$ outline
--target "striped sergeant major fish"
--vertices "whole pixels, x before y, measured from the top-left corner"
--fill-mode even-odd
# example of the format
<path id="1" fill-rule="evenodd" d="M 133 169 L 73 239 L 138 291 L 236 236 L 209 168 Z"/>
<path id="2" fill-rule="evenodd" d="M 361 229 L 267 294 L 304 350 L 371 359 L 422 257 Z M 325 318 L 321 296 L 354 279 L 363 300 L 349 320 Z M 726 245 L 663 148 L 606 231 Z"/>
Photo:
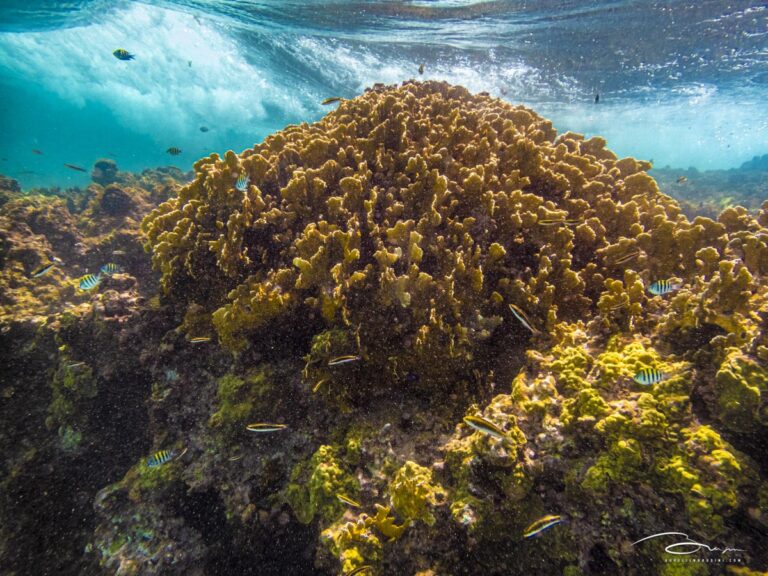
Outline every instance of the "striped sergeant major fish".
<path id="1" fill-rule="evenodd" d="M 107 263 L 100 268 L 100 272 L 108 276 L 112 276 L 114 274 L 122 272 L 122 267 L 116 264 L 112 263 Z"/>
<path id="2" fill-rule="evenodd" d="M 238 177 L 235 183 L 235 187 L 238 191 L 243 192 L 247 190 L 250 180 L 249 176 L 247 174 L 243 174 Z"/>
<path id="3" fill-rule="evenodd" d="M 652 385 L 661 381 L 670 375 L 655 368 L 644 368 L 637 373 L 633 378 L 634 381 L 642 385 Z"/>
<path id="4" fill-rule="evenodd" d="M 533 522 L 525 531 L 523 535 L 524 538 L 531 538 L 560 523 L 563 522 L 563 518 L 558 515 L 547 515 Z"/>
<path id="5" fill-rule="evenodd" d="M 146 466 L 152 468 L 160 466 L 168 462 L 176 457 L 176 450 L 160 450 L 149 457 L 146 461 Z"/>
<path id="6" fill-rule="evenodd" d="M 654 281 L 648 288 L 649 292 L 655 295 L 664 295 L 672 292 L 678 290 L 681 286 L 681 284 L 665 279 Z"/>
<path id="7" fill-rule="evenodd" d="M 99 285 L 101 281 L 101 277 L 100 274 L 95 275 L 91 274 L 87 274 L 79 279 L 79 288 L 82 290 L 91 290 Z"/>

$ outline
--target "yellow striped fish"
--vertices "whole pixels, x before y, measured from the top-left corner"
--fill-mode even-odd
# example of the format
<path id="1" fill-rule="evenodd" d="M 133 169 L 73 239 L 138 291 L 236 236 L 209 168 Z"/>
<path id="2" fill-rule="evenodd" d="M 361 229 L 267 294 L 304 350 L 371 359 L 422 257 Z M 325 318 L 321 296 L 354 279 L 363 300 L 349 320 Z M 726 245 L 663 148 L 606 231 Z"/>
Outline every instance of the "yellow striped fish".
<path id="1" fill-rule="evenodd" d="M 202 343 L 206 343 L 211 341 L 211 337 L 207 336 L 202 336 L 198 337 L 190 338 L 189 342 L 195 344 Z"/>
<path id="2" fill-rule="evenodd" d="M 549 528 L 564 521 L 559 515 L 547 515 L 533 522 L 525 531 L 523 535 L 524 538 L 528 538 L 536 536 Z"/>
<path id="3" fill-rule="evenodd" d="M 108 263 L 103 265 L 100 269 L 101 273 L 110 276 L 114 274 L 121 273 L 122 269 L 119 265 L 112 263 Z"/>
<path id="4" fill-rule="evenodd" d="M 120 60 L 127 61 L 134 59 L 135 55 L 131 54 L 126 49 L 119 48 L 115 50 L 114 49 L 113 54 L 116 58 Z"/>
<path id="5" fill-rule="evenodd" d="M 152 468 L 160 466 L 168 462 L 173 459 L 176 455 L 176 450 L 160 450 L 148 458 L 146 462 L 146 466 Z"/>
<path id="6" fill-rule="evenodd" d="M 352 507 L 356 508 L 360 508 L 361 504 L 349 497 L 343 494 L 339 493 L 335 494 L 339 500 L 344 503 Z"/>
<path id="7" fill-rule="evenodd" d="M 650 285 L 648 289 L 652 294 L 657 295 L 664 295 L 677 290 L 682 286 L 678 283 L 676 283 L 666 279 L 662 279 L 654 282 Z"/>
<path id="8" fill-rule="evenodd" d="M 642 385 L 652 385 L 659 382 L 667 377 L 669 375 L 655 368 L 646 368 L 639 371 L 633 378 L 634 381 Z"/>
<path id="9" fill-rule="evenodd" d="M 475 416 L 468 416 L 463 418 L 463 422 L 472 428 L 493 437 L 504 440 L 508 440 L 509 438 L 503 430 L 493 423 L 483 417 Z"/>
<path id="10" fill-rule="evenodd" d="M 279 431 L 287 428 L 287 425 L 283 424 L 265 423 L 254 423 L 246 426 L 246 429 L 251 432 L 262 433 L 267 433 Z"/>
<path id="11" fill-rule="evenodd" d="M 339 97 L 329 97 L 331 98 L 327 98 L 320 103 L 323 105 L 328 105 L 334 103 L 339 102 L 343 100 L 343 98 Z"/>
<path id="12" fill-rule="evenodd" d="M 97 287 L 101 283 L 101 278 L 99 274 L 95 275 L 91 274 L 87 274 L 79 279 L 79 288 L 82 290 L 90 290 Z"/>

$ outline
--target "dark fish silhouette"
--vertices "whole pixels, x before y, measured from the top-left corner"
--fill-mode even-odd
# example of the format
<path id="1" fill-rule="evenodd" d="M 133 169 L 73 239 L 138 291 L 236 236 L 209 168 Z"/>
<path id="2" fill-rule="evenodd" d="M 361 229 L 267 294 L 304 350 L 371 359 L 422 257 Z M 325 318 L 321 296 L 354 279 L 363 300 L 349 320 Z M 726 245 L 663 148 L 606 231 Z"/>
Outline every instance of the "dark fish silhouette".
<path id="1" fill-rule="evenodd" d="M 339 102 L 343 100 L 343 98 L 339 97 L 331 97 L 326 99 L 321 102 L 322 105 L 328 105 L 334 103 Z"/>
<path id="2" fill-rule="evenodd" d="M 171 155 L 176 156 L 182 153 L 181 149 L 177 147 L 169 147 L 166 151 L 167 153 Z"/>
<path id="3" fill-rule="evenodd" d="M 32 149 L 32 153 L 38 155 L 43 155 L 43 152 L 40 150 L 36 149 Z"/>
<path id="4" fill-rule="evenodd" d="M 418 71 L 421 76 L 424 72 L 424 63 L 420 64 Z"/>
<path id="5" fill-rule="evenodd" d="M 86 169 L 76 165 L 65 163 L 64 162 L 64 166 L 72 170 L 82 172 L 87 172 L 87 170 Z"/>
<path id="6" fill-rule="evenodd" d="M 198 129 L 200 129 L 200 131 L 204 133 L 209 131 L 210 129 L 206 126 L 202 126 Z"/>
<path id="7" fill-rule="evenodd" d="M 600 96 L 599 93 L 595 95 L 594 102 L 596 104 L 598 104 L 600 100 Z"/>

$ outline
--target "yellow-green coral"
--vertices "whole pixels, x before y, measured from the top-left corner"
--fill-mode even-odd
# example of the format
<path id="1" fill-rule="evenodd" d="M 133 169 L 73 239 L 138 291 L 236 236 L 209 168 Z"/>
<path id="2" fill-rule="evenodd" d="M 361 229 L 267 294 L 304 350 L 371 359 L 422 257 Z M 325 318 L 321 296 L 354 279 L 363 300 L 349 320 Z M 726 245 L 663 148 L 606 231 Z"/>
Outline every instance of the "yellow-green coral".
<path id="1" fill-rule="evenodd" d="M 731 348 L 716 375 L 716 384 L 715 389 L 719 411 L 718 415 L 726 427 L 736 431 L 745 432 L 766 426 L 768 422 L 766 395 L 768 391 L 768 370 L 735 348 Z"/>
<path id="2" fill-rule="evenodd" d="M 326 523 L 340 515 L 346 506 L 338 499 L 337 494 L 343 494 L 354 497 L 359 489 L 358 481 L 347 471 L 338 454 L 337 449 L 329 445 L 322 445 L 307 463 L 298 463 L 291 473 L 290 483 L 286 490 L 285 497 L 300 522 L 310 524 L 317 514 Z"/>
<path id="3" fill-rule="evenodd" d="M 238 431 L 242 431 L 252 418 L 258 417 L 262 420 L 268 420 L 267 415 L 263 411 L 266 406 L 265 400 L 273 390 L 272 375 L 264 368 L 243 378 L 238 377 L 233 374 L 226 374 L 218 379 L 217 396 L 217 411 L 212 414 L 209 420 L 209 426 L 220 431 L 224 437 L 230 437 Z M 262 414 L 255 414 L 255 407 L 262 407 Z"/>
<path id="4" fill-rule="evenodd" d="M 431 508 L 444 502 L 445 492 L 441 486 L 433 481 L 431 470 L 408 460 L 396 473 L 389 486 L 391 502 L 396 511 L 403 517 L 409 520 L 420 520 L 432 526 L 436 521 Z"/>

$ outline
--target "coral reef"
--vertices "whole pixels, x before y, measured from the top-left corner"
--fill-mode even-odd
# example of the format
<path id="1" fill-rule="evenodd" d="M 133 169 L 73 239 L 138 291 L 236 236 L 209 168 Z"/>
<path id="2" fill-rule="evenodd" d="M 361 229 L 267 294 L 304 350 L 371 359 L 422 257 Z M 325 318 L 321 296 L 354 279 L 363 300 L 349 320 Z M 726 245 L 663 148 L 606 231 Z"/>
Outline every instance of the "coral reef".
<path id="1" fill-rule="evenodd" d="M 681 531 L 702 542 L 739 549 L 726 555 L 732 573 L 768 571 L 768 482 L 765 452 L 768 336 L 768 202 L 756 213 L 733 205 L 713 217 L 686 218 L 677 202 L 659 191 L 646 162 L 616 157 L 601 139 L 561 133 L 532 111 L 440 82 L 406 83 L 401 86 L 376 86 L 311 125 L 288 126 L 247 151 L 199 159 L 191 182 L 177 188 L 165 171 L 136 176 L 118 171 L 113 182 L 92 185 L 72 209 L 64 198 L 12 195 L 0 209 L 3 231 L 3 342 L 14 343 L 2 365 L 18 372 L 25 361 L 34 370 L 29 398 L 5 375 L 1 382 L 12 431 L 0 435 L 15 467 L 3 481 L 2 519 L 20 512 L 23 480 L 52 457 L 70 479 L 76 458 L 112 462 L 81 492 L 96 508 L 76 538 L 91 573 L 244 574 L 343 574 L 367 565 L 371 574 L 629 574 L 719 574 L 723 565 L 673 563 L 660 540 L 637 542 L 660 531 Z M 125 273 L 110 276 L 95 294 L 80 294 L 69 281 L 101 265 L 115 248 L 130 254 Z M 129 448 L 96 424 L 116 415 L 115 397 L 141 426 L 130 426 Z M 34 551 L 14 524 L 2 522 L 0 538 Z M 66 262 L 33 282 L 28 273 L 54 255 Z M 563 520 L 531 538 L 527 527 L 553 514 Z M 158 450 L 174 450 L 174 460 L 149 468 L 145 458 Z M 285 425 L 271 434 L 249 432 L 245 425 L 261 421 Z M 660 296 L 648 289 L 657 280 L 670 280 L 675 289 Z M 648 369 L 661 375 L 653 385 L 635 377 Z M 155 297 L 149 252 L 163 293 Z M 138 218 L 159 203 L 140 223 L 144 253 L 139 252 Z M 85 352 L 103 349 L 106 357 L 98 362 Z M 234 185 L 242 174 L 250 178 L 245 190 Z"/>

